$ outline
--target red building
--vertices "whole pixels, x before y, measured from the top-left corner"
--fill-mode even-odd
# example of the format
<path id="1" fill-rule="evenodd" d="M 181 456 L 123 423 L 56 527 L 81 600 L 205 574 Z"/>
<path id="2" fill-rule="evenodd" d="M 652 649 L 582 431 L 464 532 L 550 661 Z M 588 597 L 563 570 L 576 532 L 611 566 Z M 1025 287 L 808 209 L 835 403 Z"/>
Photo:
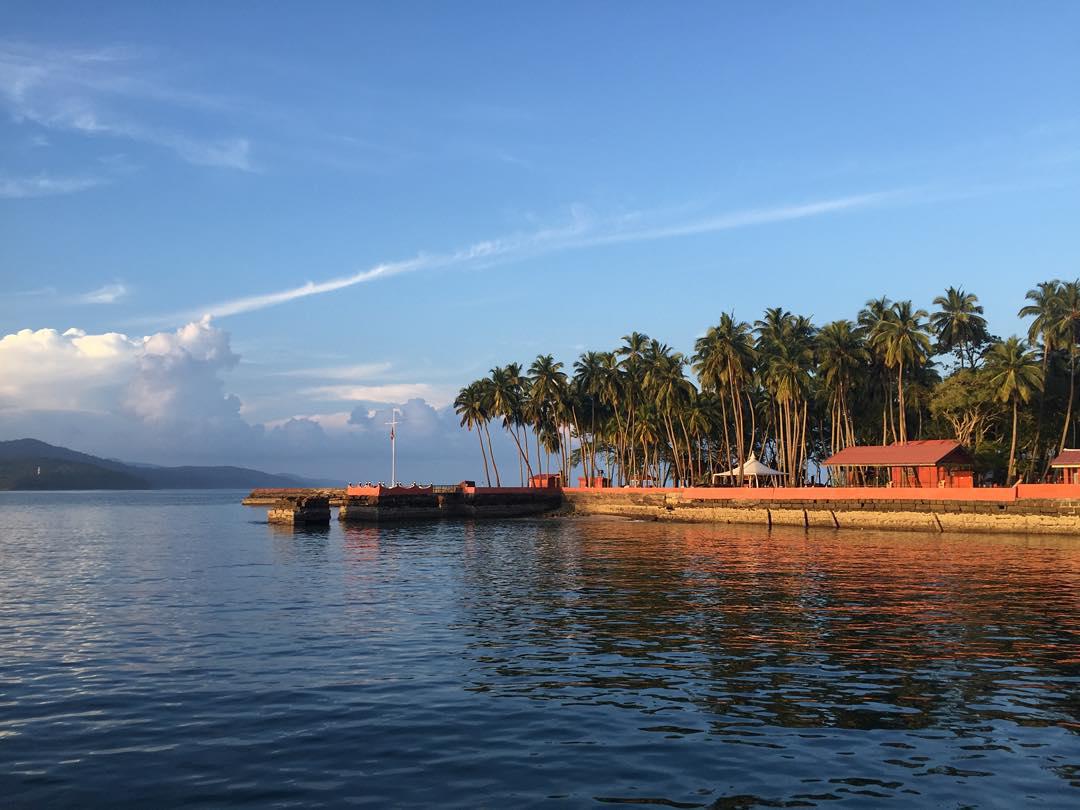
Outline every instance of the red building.
<path id="1" fill-rule="evenodd" d="M 822 465 L 847 471 L 874 468 L 878 473 L 878 480 L 882 480 L 882 471 L 887 471 L 886 485 L 897 487 L 940 488 L 970 488 L 974 486 L 974 459 L 964 447 L 954 440 L 919 440 L 880 446 L 868 445 L 845 448 L 824 461 Z"/>
<path id="2" fill-rule="evenodd" d="M 580 477 L 578 479 L 578 488 L 607 488 L 611 487 L 611 479 L 603 476 L 597 476 L 592 478 Z"/>
<path id="3" fill-rule="evenodd" d="M 558 489 L 562 487 L 562 481 L 561 474 L 542 473 L 533 475 L 529 479 L 529 488 L 552 489 Z"/>
<path id="4" fill-rule="evenodd" d="M 1061 482 L 1068 484 L 1080 484 L 1080 449 L 1063 449 L 1059 455 L 1050 463 L 1052 469 L 1061 471 Z"/>

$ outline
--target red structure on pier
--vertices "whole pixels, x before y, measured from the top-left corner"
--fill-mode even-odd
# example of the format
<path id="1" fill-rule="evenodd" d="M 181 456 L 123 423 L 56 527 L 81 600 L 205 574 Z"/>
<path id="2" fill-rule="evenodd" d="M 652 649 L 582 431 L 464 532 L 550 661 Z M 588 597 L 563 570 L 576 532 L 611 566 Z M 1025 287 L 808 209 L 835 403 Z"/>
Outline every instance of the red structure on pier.
<path id="1" fill-rule="evenodd" d="M 934 488 L 970 488 L 974 486 L 974 458 L 962 445 L 953 440 L 918 440 L 903 444 L 852 446 L 842 450 L 822 462 L 824 466 L 847 469 L 856 468 L 874 468 L 888 470 L 888 485 L 895 487 Z"/>

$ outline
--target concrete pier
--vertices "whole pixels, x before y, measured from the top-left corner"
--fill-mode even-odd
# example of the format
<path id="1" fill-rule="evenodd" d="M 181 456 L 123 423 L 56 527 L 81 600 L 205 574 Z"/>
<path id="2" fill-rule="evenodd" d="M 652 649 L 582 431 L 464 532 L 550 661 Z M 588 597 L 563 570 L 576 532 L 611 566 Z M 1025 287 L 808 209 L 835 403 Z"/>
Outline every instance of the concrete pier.
<path id="1" fill-rule="evenodd" d="M 331 518 L 329 501 L 327 497 L 319 495 L 294 495 L 278 499 L 271 507 L 268 512 L 268 522 L 280 524 L 320 526 L 328 526 Z"/>
<path id="2" fill-rule="evenodd" d="M 348 488 L 338 516 L 341 521 L 378 522 L 411 520 L 478 518 L 505 518 L 538 515 L 553 512 L 562 506 L 562 494 L 557 488 L 483 488 L 466 485 L 439 487 L 391 487 L 376 486 L 366 487 L 352 486 Z"/>
<path id="3" fill-rule="evenodd" d="M 798 526 L 805 528 L 905 530 L 909 531 L 1054 534 L 1080 535 L 1080 486 L 1064 488 L 1059 485 L 1020 485 L 1010 488 L 927 489 L 841 488 L 693 488 L 675 489 L 585 488 L 563 489 L 567 512 L 580 515 L 608 515 L 665 521 Z"/>
<path id="4" fill-rule="evenodd" d="M 1009 488 L 678 488 L 604 488 L 478 487 L 467 484 L 422 487 L 350 486 L 343 490 L 256 490 L 243 503 L 270 506 L 270 521 L 289 524 L 328 524 L 331 504 L 340 506 L 339 519 L 346 522 L 502 518 L 549 514 L 608 515 L 671 521 L 800 526 L 807 528 L 1026 533 L 1080 535 L 1080 484 L 1022 484 Z"/>

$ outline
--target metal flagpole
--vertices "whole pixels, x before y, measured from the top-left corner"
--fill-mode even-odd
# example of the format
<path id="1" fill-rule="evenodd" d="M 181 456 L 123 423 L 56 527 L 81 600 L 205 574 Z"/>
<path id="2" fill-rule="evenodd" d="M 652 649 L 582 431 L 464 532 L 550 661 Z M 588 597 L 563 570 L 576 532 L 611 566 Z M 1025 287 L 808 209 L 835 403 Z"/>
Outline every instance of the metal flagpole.
<path id="1" fill-rule="evenodd" d="M 390 487 L 397 487 L 396 472 L 396 426 L 398 423 L 396 417 L 401 411 L 397 408 L 392 408 L 392 420 L 386 424 L 390 426 L 390 434 L 392 458 L 392 469 Z"/>

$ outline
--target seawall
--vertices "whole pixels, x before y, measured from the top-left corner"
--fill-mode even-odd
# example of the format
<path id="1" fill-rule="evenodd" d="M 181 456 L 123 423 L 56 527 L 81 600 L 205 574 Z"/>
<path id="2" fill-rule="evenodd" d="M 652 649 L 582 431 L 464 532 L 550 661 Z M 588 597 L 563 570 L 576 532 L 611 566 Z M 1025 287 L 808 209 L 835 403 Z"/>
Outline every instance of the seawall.
<path id="1" fill-rule="evenodd" d="M 343 521 L 381 522 L 407 520 L 521 517 L 549 513 L 560 508 L 563 502 L 559 489 L 521 488 L 487 488 L 458 485 L 447 487 L 365 487 L 351 486 L 346 490 L 338 518 Z"/>
<path id="2" fill-rule="evenodd" d="M 273 506 L 283 499 L 309 496 L 326 497 L 331 506 L 340 506 L 345 497 L 345 488 L 255 488 L 242 501 L 242 505 L 249 506 Z"/>
<path id="3" fill-rule="evenodd" d="M 815 527 L 837 529 L 877 529 L 946 532 L 987 532 L 1053 534 L 1080 534 L 1080 486 L 1044 485 L 1021 485 L 1012 488 L 990 489 L 938 489 L 934 490 L 849 488 L 727 489 L 697 488 L 673 489 L 609 489 L 567 488 L 562 491 L 566 507 L 572 515 L 611 515 L 653 520 Z"/>

